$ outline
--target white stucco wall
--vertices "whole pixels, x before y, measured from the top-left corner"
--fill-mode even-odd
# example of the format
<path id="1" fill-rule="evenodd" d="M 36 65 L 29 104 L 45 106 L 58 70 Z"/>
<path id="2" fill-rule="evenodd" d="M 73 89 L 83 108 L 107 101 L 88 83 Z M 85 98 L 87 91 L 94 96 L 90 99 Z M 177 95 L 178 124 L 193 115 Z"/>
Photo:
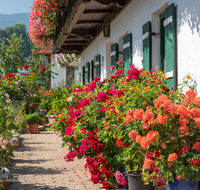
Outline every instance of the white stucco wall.
<path id="1" fill-rule="evenodd" d="M 75 70 L 74 73 L 75 82 L 78 83 L 78 77 L 77 79 L 78 76 L 81 72 L 81 67 L 79 65 L 78 70 Z"/>
<path id="2" fill-rule="evenodd" d="M 65 68 L 58 68 L 57 64 L 56 66 L 55 57 L 53 53 L 51 56 L 51 64 L 54 64 L 55 62 L 55 66 L 51 68 L 52 71 L 56 73 L 58 73 L 58 75 L 54 75 L 55 79 L 54 80 L 51 76 L 51 87 L 54 87 L 56 85 L 57 87 L 59 83 L 65 79 Z"/>
<path id="3" fill-rule="evenodd" d="M 101 64 L 101 77 L 102 79 L 106 77 L 106 46 L 106 41 L 104 41 L 103 34 L 102 32 L 90 45 L 81 55 L 81 66 L 85 66 L 85 65 L 89 60 L 90 64 L 91 64 L 91 60 L 94 60 L 94 64 L 95 62 L 95 55 L 101 54 L 101 63 L 102 61 L 102 55 L 105 63 Z M 81 78 L 81 83 L 82 81 L 82 76 Z M 90 66 L 91 69 L 91 65 Z"/>
<path id="4" fill-rule="evenodd" d="M 156 14 L 159 14 L 159 11 L 164 12 L 165 7 L 173 3 L 177 6 L 177 65 L 178 83 L 182 83 L 182 78 L 188 74 L 188 73 L 192 74 L 196 82 L 196 87 L 198 95 L 200 95 L 200 77 L 199 73 L 200 67 L 200 52 L 199 54 L 200 46 L 200 9 L 199 11 L 200 4 L 200 0 L 194 0 L 190 1 L 186 0 L 134 0 L 124 9 L 122 13 L 117 16 L 110 26 L 111 33 L 110 38 L 107 42 L 111 39 L 113 39 L 113 43 L 119 43 L 119 38 L 127 32 L 132 34 L 132 56 L 133 62 L 137 67 L 141 68 L 143 67 L 142 62 L 143 57 L 142 50 L 142 25 L 149 21 L 153 22 L 152 23 L 152 32 L 158 32 L 159 28 L 157 24 L 158 18 Z M 98 53 L 99 54 L 104 57 L 104 67 L 102 69 L 101 80 L 105 77 L 109 77 L 108 69 L 110 70 L 110 64 L 108 68 L 108 65 L 109 53 L 107 53 L 108 49 L 106 45 L 106 42 L 103 37 L 103 33 L 101 33 L 90 45 L 87 49 L 85 49 L 81 56 L 81 67 L 89 60 L 94 59 L 94 55 Z M 152 65 L 158 64 L 159 60 L 159 42 L 158 37 L 152 37 L 152 61 L 153 61 Z M 106 63 L 107 65 L 107 75 L 106 72 Z"/>

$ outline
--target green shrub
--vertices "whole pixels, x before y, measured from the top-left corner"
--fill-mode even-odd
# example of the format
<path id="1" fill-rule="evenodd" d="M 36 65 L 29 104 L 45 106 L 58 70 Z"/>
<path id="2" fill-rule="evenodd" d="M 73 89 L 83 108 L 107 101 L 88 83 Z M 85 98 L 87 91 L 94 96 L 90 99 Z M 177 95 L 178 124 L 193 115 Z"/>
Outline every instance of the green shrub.
<path id="1" fill-rule="evenodd" d="M 35 113 L 31 114 L 27 114 L 22 117 L 22 121 L 27 124 L 34 124 L 32 125 L 36 124 L 40 124 L 42 121 L 42 119 L 38 113 Z"/>

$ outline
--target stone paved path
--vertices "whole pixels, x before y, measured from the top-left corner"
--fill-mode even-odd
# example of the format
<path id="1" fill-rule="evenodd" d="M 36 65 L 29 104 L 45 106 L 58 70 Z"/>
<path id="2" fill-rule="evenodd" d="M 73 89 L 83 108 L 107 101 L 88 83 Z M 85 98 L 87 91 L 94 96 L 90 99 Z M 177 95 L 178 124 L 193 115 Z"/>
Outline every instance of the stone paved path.
<path id="1" fill-rule="evenodd" d="M 62 138 L 57 135 L 51 131 L 44 131 L 39 134 L 22 134 L 20 141 L 20 147 L 14 150 L 15 158 L 12 159 L 12 163 L 9 168 L 11 175 L 11 181 L 19 181 L 17 182 L 11 182 L 11 185 L 6 189 L 11 190 L 19 189 L 17 190 L 30 190 L 34 189 L 47 190 L 65 190 L 78 190 L 89 189 L 93 190 L 102 189 L 100 184 L 93 184 L 91 180 L 89 180 L 88 175 L 84 168 L 85 159 L 78 160 L 78 159 L 73 162 L 66 162 L 63 158 L 68 152 L 67 147 L 63 148 L 61 147 L 62 143 Z"/>

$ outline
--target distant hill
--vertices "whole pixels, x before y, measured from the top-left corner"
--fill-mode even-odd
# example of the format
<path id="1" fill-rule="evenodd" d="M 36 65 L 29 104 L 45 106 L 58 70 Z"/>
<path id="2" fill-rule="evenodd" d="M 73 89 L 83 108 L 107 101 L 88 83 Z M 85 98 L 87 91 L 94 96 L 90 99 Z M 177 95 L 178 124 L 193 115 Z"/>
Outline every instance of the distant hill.
<path id="1" fill-rule="evenodd" d="M 0 27 L 1 29 L 5 29 L 5 28 L 13 26 L 14 24 L 21 23 L 25 23 L 27 31 L 29 27 L 29 13 L 17 13 L 15 14 L 0 14 Z"/>

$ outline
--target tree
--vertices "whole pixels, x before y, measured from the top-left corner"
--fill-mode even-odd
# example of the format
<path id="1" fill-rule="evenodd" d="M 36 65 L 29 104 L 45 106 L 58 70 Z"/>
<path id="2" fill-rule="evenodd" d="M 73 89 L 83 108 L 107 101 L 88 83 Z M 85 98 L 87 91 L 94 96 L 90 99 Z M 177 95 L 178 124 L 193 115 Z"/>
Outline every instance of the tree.
<path id="1" fill-rule="evenodd" d="M 12 34 L 10 37 L 10 40 L 9 38 L 5 39 L 4 37 L 2 44 L 1 42 L 0 60 L 0 71 L 1 75 L 5 76 L 8 73 L 16 74 L 20 69 L 21 71 L 23 66 L 27 61 L 24 55 L 26 50 L 26 48 L 24 44 L 23 46 L 23 41 L 21 36 L 19 37 L 18 38 L 16 34 Z"/>
<path id="2" fill-rule="evenodd" d="M 5 30 L 0 30 L 0 38 L 3 36 L 8 36 L 7 38 L 3 38 L 1 43 L 0 44 L 0 76 L 5 76 L 9 73 L 12 73 L 14 75 L 19 72 L 22 74 L 26 70 L 22 70 L 24 65 L 29 65 L 29 71 L 35 72 L 40 76 L 40 80 L 37 82 L 41 83 L 41 86 L 47 86 L 48 82 L 50 81 L 51 75 L 54 79 L 54 75 L 58 75 L 50 70 L 52 65 L 50 63 L 44 62 L 44 56 L 42 55 L 38 55 L 37 52 L 41 49 L 35 46 L 30 40 L 26 32 L 26 26 L 23 24 L 15 24 L 14 26 L 6 28 Z M 39 69 L 42 65 L 45 69 L 43 70 Z M 26 44 L 25 42 L 26 39 Z"/>
<path id="3" fill-rule="evenodd" d="M 15 33 L 17 37 L 20 37 L 21 36 L 23 40 L 23 45 L 27 47 L 26 48 L 27 52 L 25 52 L 25 57 L 28 57 L 29 53 L 30 55 L 31 49 L 31 43 L 32 43 L 29 37 L 27 31 L 26 26 L 23 22 L 23 24 L 16 24 L 11 27 L 8 27 L 3 30 L 4 29 L 0 29 L 0 39 L 2 42 L 4 38 L 9 38 L 10 40 L 11 35 Z M 7 41 L 6 44 L 7 45 L 8 45 Z"/>

